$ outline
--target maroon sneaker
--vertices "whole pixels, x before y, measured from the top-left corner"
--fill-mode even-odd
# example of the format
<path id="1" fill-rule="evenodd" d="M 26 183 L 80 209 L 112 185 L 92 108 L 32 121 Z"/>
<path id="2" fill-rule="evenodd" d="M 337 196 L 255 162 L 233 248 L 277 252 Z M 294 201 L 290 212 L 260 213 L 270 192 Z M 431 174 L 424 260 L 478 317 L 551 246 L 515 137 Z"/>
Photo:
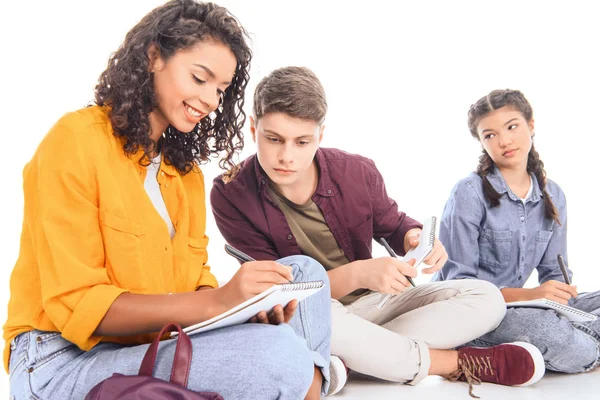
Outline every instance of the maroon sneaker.
<path id="1" fill-rule="evenodd" d="M 528 386 L 542 378 L 545 372 L 545 366 L 542 354 L 536 347 L 531 344 L 523 342 L 515 342 L 487 348 L 465 347 L 458 349 L 458 370 L 450 376 L 451 380 L 460 380 L 469 382 L 469 394 L 475 398 L 479 398 L 472 393 L 473 385 L 477 385 L 482 382 L 486 382 L 510 386 Z"/>

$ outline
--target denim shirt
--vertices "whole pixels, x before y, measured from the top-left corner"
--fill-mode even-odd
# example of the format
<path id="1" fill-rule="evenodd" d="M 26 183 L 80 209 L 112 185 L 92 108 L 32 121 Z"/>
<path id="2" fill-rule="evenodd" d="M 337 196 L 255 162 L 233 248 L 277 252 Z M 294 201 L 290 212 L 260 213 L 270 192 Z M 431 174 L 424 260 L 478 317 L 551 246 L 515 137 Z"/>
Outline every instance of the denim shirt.
<path id="1" fill-rule="evenodd" d="M 473 278 L 489 281 L 500 288 L 521 288 L 536 267 L 540 284 L 550 280 L 564 281 L 557 259 L 557 254 L 562 254 L 568 266 L 566 239 L 567 226 L 566 201 L 564 193 L 556 183 L 547 180 L 546 190 L 549 194 L 557 210 L 560 224 L 546 217 L 543 196 L 535 176 L 531 176 L 533 188 L 531 195 L 524 202 L 511 191 L 497 168 L 488 175 L 488 179 L 496 191 L 500 194 L 500 206 L 492 208 L 484 196 L 481 178 L 474 172 L 456 184 L 445 206 L 440 223 L 440 239 L 448 253 L 449 259 L 441 271 L 436 274 L 434 280 Z"/>

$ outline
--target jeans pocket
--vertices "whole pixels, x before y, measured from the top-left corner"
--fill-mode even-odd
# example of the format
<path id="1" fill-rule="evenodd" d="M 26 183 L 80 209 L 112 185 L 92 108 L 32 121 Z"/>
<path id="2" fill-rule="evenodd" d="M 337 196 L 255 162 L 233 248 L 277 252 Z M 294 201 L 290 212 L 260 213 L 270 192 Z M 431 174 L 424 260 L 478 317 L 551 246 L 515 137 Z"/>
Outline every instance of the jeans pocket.
<path id="1" fill-rule="evenodd" d="M 34 330 L 29 333 L 29 359 L 26 365 L 29 378 L 29 382 L 32 395 L 41 398 L 39 395 L 55 376 L 63 372 L 65 367 L 81 353 L 77 346 L 62 337 L 60 332 L 47 332 Z"/>
<path id="2" fill-rule="evenodd" d="M 12 339 L 10 346 L 11 351 L 9 361 L 9 377 L 11 378 L 18 370 L 22 368 L 25 363 L 27 359 L 27 348 L 24 344 L 19 345 L 19 341 L 23 335 L 27 335 L 27 333 L 23 333 Z"/>
<path id="3" fill-rule="evenodd" d="M 498 231 L 486 228 L 483 228 L 480 239 L 479 248 L 480 246 L 480 265 L 493 269 L 504 269 L 508 268 L 510 260 L 512 246 L 513 234 L 512 230 Z"/>
<path id="4" fill-rule="evenodd" d="M 69 351 L 77 348 L 74 344 L 61 337 L 61 332 L 53 332 L 31 331 L 30 334 L 31 345 L 36 347 L 32 354 L 30 349 L 30 355 L 31 365 L 29 365 L 29 369 L 37 370 L 44 366 L 47 363 L 58 358 Z"/>

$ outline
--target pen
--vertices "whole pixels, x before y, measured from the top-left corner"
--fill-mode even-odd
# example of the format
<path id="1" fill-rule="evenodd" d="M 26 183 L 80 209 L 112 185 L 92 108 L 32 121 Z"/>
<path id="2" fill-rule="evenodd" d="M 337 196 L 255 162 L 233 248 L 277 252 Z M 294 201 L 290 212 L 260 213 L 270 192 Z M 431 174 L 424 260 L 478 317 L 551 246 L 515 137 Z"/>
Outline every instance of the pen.
<path id="1" fill-rule="evenodd" d="M 230 255 L 242 262 L 242 263 L 256 261 L 255 259 L 237 249 L 233 247 L 228 244 L 225 244 L 225 251 Z"/>
<path id="2" fill-rule="evenodd" d="M 571 284 L 568 274 L 566 266 L 563 258 L 561 254 L 558 254 L 557 258 L 565 283 L 569 285 Z"/>
<path id="3" fill-rule="evenodd" d="M 397 255 L 384 238 L 380 238 L 380 244 L 382 244 L 386 249 L 390 255 L 392 257 L 397 258 Z M 405 276 L 409 282 L 413 287 L 417 287 L 416 286 L 414 282 L 411 277 L 407 276 Z"/>
<path id="4" fill-rule="evenodd" d="M 242 262 L 242 263 L 256 261 L 255 259 L 228 244 L 225 244 L 225 249 L 226 253 L 232 256 Z M 292 280 L 290 280 L 289 283 L 292 283 Z"/>
<path id="5" fill-rule="evenodd" d="M 379 243 L 384 246 L 390 255 L 392 257 L 397 258 L 397 255 L 384 238 L 380 238 Z M 378 308 L 382 308 L 392 296 L 392 294 L 386 294 L 383 298 L 378 305 Z M 414 282 L 411 277 L 407 276 L 405 276 L 409 282 L 413 287 L 417 287 L 416 286 Z"/>

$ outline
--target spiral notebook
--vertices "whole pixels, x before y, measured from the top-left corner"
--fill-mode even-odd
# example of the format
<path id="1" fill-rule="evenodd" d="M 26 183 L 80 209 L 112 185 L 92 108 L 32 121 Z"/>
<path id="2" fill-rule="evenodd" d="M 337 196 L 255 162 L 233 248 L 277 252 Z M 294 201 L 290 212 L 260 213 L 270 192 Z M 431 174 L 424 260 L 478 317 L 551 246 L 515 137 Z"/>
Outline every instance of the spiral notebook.
<path id="1" fill-rule="evenodd" d="M 402 260 L 408 261 L 414 257 L 415 260 L 414 268 L 418 267 L 423 261 L 432 251 L 434 246 L 435 240 L 436 226 L 437 220 L 435 216 L 432 216 L 424 222 L 420 241 L 417 247 L 409 250 L 402 258 Z M 427 240 L 422 240 L 424 238 Z"/>
<path id="2" fill-rule="evenodd" d="M 233 308 L 221 314 L 206 321 L 184 328 L 183 331 L 189 334 L 192 334 L 209 331 L 215 329 L 244 323 L 257 314 L 262 311 L 270 312 L 275 305 L 281 305 L 285 307 L 289 302 L 295 299 L 300 301 L 316 293 L 324 287 L 324 281 L 311 281 L 304 282 L 281 284 L 275 285 L 261 293 L 253 297 Z M 174 332 L 170 334 L 175 337 L 178 332 Z"/>
<path id="3" fill-rule="evenodd" d="M 526 307 L 530 308 L 553 309 L 559 314 L 565 316 L 568 320 L 578 322 L 585 322 L 597 320 L 597 316 L 560 303 L 543 298 L 529 301 L 519 301 L 506 303 L 507 307 Z"/>
<path id="4" fill-rule="evenodd" d="M 435 243 L 436 224 L 437 220 L 435 216 L 433 216 L 424 221 L 423 227 L 421 235 L 421 239 L 416 247 L 410 250 L 402 257 L 400 259 L 404 261 L 409 261 L 414 258 L 415 262 L 414 267 L 417 268 L 432 251 Z M 378 307 L 380 310 L 393 295 L 391 294 L 382 294 Z"/>

